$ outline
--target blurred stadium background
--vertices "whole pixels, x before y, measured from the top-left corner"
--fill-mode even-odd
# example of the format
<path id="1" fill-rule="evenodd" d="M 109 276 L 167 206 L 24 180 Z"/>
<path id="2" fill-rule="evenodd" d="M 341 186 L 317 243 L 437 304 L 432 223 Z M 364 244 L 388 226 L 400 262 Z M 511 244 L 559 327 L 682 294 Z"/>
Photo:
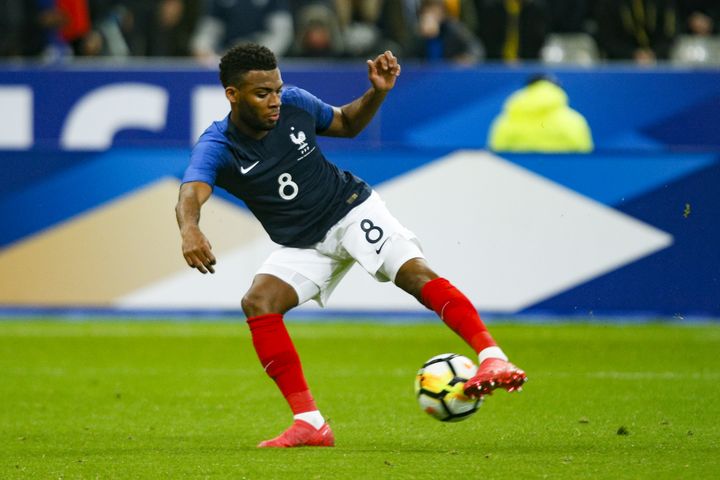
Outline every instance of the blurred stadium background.
<path id="1" fill-rule="evenodd" d="M 441 478 L 453 472 L 472 478 L 715 478 L 718 471 L 718 322 L 720 315 L 720 5 L 715 0 L 294 0 L 0 0 L 0 449 L 1 478 Z M 217 77 L 217 55 L 238 38 L 266 43 L 280 53 L 284 82 L 306 88 L 329 103 L 342 105 L 368 88 L 364 59 L 390 47 L 401 57 L 403 75 L 376 118 L 356 140 L 320 139 L 327 158 L 363 177 L 380 191 L 395 215 L 419 235 L 434 268 L 467 292 L 516 363 L 528 370 L 531 381 L 523 395 L 493 395 L 474 419 L 451 427 L 425 418 L 412 396 L 412 376 L 425 359 L 444 351 L 466 352 L 460 340 L 407 296 L 353 268 L 323 311 L 309 304 L 291 313 L 289 325 L 316 396 L 339 438 L 336 451 L 258 452 L 254 444 L 287 426 L 281 398 L 257 364 L 239 305 L 256 269 L 274 246 L 242 203 L 218 190 L 204 210 L 202 223 L 218 259 L 217 274 L 201 276 L 183 262 L 173 208 L 192 144 L 211 121 L 224 117 L 229 110 Z M 539 76 L 557 83 L 592 132 L 592 152 L 580 153 L 572 148 L 495 151 L 489 147 L 492 128 L 509 98 Z M 524 133 L 565 138 L 551 118 L 522 116 Z"/>

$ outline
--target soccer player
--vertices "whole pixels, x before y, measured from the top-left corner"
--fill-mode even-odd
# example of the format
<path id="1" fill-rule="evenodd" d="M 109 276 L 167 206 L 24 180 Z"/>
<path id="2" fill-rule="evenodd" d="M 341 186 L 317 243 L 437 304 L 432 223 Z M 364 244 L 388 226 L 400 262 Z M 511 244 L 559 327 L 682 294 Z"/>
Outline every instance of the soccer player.
<path id="1" fill-rule="evenodd" d="M 446 279 L 438 276 L 427 264 L 417 238 L 391 215 L 379 195 L 364 181 L 328 162 L 317 145 L 316 134 L 353 138 L 370 122 L 402 71 L 395 56 L 389 50 L 367 62 L 370 87 L 362 96 L 339 108 L 328 105 L 301 88 L 285 86 L 274 55 L 269 49 L 252 43 L 231 48 L 220 60 L 220 77 L 231 111 L 225 119 L 214 123 L 204 132 L 193 149 L 179 194 L 176 213 L 182 239 L 182 252 L 189 266 L 203 273 L 213 273 L 216 260 L 208 240 L 199 228 L 201 206 L 208 200 L 215 184 L 243 200 L 280 248 L 271 254 L 259 269 L 241 303 L 249 325 L 255 350 L 266 373 L 275 381 L 295 416 L 292 425 L 277 437 L 260 443 L 259 447 L 334 446 L 334 435 L 313 400 L 297 353 L 283 323 L 285 312 L 313 298 L 322 306 L 355 261 L 379 281 L 391 281 L 433 311 L 477 352 L 480 365 L 477 375 L 465 384 L 465 394 L 474 397 L 490 394 L 495 388 L 518 391 L 526 380 L 526 374 L 511 363 L 488 332 L 472 303 Z"/>

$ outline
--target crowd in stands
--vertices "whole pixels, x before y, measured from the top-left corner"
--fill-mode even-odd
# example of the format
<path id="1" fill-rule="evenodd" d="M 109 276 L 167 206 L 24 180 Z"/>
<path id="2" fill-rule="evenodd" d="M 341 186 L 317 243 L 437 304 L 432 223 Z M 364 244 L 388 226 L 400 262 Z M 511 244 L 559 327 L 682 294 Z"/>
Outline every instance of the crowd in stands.
<path id="1" fill-rule="evenodd" d="M 223 50 L 240 41 L 252 41 L 264 44 L 283 57 L 341 58 L 365 57 L 389 48 L 405 59 L 467 63 L 486 61 L 512 62 L 539 59 L 549 35 L 582 34 L 593 40 L 603 59 L 634 61 L 643 65 L 666 59 L 678 36 L 714 36 L 720 31 L 720 1 L 716 0 L 108 0 L 0 0 L 0 57 L 26 57 L 46 60 L 86 57 L 193 57 L 214 61 Z"/>

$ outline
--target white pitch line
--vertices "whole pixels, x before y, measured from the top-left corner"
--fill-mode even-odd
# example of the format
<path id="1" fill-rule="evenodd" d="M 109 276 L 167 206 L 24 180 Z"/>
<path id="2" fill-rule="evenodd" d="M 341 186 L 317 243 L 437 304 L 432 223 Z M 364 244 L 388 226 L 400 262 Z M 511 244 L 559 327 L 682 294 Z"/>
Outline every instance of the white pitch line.
<path id="1" fill-rule="evenodd" d="M 656 380 L 673 380 L 677 379 L 704 380 L 716 380 L 720 379 L 720 372 L 654 372 L 650 371 L 636 372 L 604 371 L 596 372 L 536 372 L 533 377 L 540 378 L 547 376 L 567 378 L 581 376 L 586 378 L 599 379 L 638 380 L 645 379 Z"/>

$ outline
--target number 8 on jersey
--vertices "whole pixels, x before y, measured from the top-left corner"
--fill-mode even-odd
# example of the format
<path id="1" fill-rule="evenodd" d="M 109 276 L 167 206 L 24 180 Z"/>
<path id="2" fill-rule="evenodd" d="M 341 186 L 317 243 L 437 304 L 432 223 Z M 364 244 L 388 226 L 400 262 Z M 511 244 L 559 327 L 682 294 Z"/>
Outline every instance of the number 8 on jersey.
<path id="1" fill-rule="evenodd" d="M 292 176 L 286 172 L 279 175 L 278 179 L 279 187 L 278 191 L 281 198 L 288 201 L 294 199 L 298 195 L 299 189 L 298 184 L 292 181 Z M 289 187 L 290 193 L 285 192 Z"/>

